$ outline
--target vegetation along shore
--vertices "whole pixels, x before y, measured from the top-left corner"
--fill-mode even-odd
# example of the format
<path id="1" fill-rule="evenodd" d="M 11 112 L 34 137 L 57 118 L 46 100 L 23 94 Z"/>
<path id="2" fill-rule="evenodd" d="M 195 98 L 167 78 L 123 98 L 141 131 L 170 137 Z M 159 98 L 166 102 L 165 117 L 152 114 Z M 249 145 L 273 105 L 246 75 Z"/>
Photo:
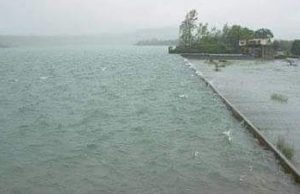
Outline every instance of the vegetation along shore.
<path id="1" fill-rule="evenodd" d="M 300 40 L 291 41 L 285 40 L 276 40 L 272 31 L 267 28 L 262 28 L 255 30 L 239 25 L 231 25 L 225 24 L 222 29 L 218 29 L 215 27 L 210 27 L 208 23 L 199 22 L 198 14 L 196 10 L 192 10 L 187 13 L 179 28 L 179 39 L 176 47 L 169 47 L 169 53 L 196 53 L 219 54 L 241 54 L 255 57 L 256 58 L 264 58 L 269 59 L 278 58 L 299 57 L 300 53 Z"/>

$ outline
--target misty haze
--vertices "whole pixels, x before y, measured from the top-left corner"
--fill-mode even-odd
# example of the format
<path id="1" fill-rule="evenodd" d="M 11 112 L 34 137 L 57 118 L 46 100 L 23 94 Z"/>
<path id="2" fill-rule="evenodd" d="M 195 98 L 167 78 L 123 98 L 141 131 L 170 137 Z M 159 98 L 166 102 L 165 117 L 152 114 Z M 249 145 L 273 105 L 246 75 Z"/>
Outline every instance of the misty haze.
<path id="1" fill-rule="evenodd" d="M 225 0 L 138 0 L 0 0 L 0 194 L 97 194 L 116 193 L 141 194 L 145 193 L 166 194 L 241 194 L 300 193 L 300 11 L 300 1 L 294 0 Z"/>

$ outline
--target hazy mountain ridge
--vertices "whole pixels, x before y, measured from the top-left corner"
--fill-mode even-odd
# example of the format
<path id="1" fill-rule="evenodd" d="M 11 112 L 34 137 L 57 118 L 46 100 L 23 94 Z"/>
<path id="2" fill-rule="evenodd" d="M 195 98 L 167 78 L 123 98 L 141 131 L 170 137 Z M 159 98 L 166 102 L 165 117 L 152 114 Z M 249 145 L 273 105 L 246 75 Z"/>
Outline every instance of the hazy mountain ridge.
<path id="1" fill-rule="evenodd" d="M 178 34 L 177 32 L 177 28 L 173 27 L 162 27 L 164 28 L 146 29 L 142 29 L 129 33 L 106 33 L 95 35 L 69 35 L 41 36 L 24 36 L 4 35 L 0 35 L 0 45 L 11 46 L 9 47 L 24 46 L 45 46 L 49 45 L 51 46 L 74 45 L 85 45 L 83 44 L 92 45 L 125 45 L 134 44 L 140 41 L 145 40 L 150 40 L 154 39 L 163 40 L 172 40 L 177 39 Z"/>

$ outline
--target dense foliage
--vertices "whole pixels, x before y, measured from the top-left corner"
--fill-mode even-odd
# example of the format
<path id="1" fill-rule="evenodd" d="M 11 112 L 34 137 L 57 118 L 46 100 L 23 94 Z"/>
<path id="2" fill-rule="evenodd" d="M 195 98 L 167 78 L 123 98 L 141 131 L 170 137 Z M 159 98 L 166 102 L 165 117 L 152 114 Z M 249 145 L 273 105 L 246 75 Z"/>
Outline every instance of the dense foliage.
<path id="1" fill-rule="evenodd" d="M 291 49 L 291 53 L 295 55 L 300 56 L 300 40 L 295 40 L 292 45 Z"/>
<path id="2" fill-rule="evenodd" d="M 246 27 L 238 25 L 234 25 L 230 26 L 226 24 L 221 31 L 215 27 L 209 28 L 208 24 L 198 23 L 198 15 L 196 10 L 191 10 L 193 11 L 188 12 L 185 18 L 182 22 L 180 26 L 180 31 L 179 44 L 178 49 L 189 51 L 194 51 L 208 53 L 240 53 L 239 40 L 243 39 L 260 38 L 273 38 L 273 33 L 268 29 L 263 28 L 255 31 Z"/>
<path id="3" fill-rule="evenodd" d="M 291 50 L 292 45 L 293 41 L 285 40 L 274 40 L 273 42 L 273 46 L 276 51 L 283 51 L 289 53 Z"/>

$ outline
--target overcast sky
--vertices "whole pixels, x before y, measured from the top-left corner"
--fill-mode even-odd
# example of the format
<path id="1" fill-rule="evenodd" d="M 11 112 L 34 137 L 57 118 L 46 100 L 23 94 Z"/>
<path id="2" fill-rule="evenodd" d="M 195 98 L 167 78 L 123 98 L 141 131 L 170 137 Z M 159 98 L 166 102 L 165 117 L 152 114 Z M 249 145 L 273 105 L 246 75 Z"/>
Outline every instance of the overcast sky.
<path id="1" fill-rule="evenodd" d="M 220 26 L 226 23 L 245 25 L 255 29 L 262 27 L 270 28 L 274 33 L 276 37 L 289 39 L 300 38 L 300 0 L 0 0 L 0 34 L 48 35 L 73 34 L 96 34 L 104 32 L 114 33 L 133 31 L 137 29 L 150 28 L 157 28 L 171 26 L 178 26 L 187 11 L 191 9 L 197 9 L 199 13 L 199 17 L 202 22 L 207 22 L 212 25 Z"/>

